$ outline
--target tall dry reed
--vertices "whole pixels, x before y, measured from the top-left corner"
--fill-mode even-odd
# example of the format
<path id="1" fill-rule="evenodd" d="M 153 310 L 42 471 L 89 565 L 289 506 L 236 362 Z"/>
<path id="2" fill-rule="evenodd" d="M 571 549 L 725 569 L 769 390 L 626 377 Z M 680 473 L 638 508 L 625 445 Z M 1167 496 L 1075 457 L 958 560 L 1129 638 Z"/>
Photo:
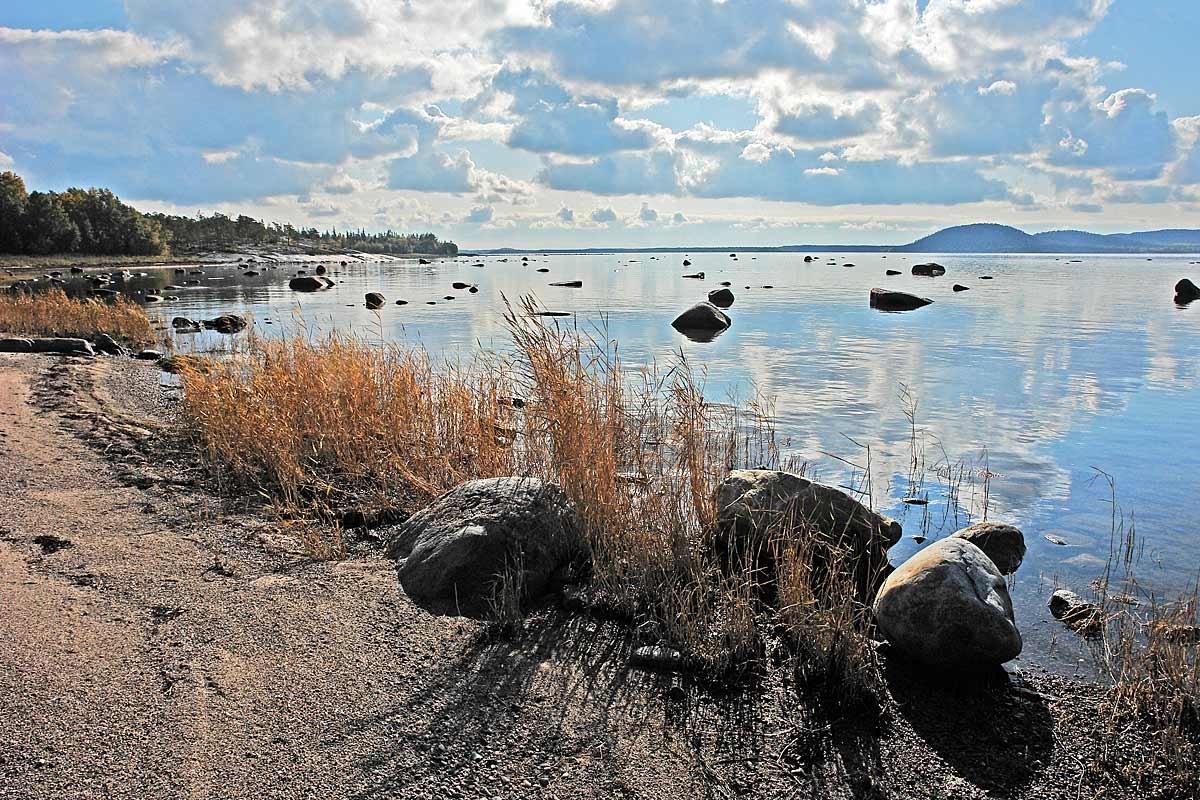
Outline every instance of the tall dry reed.
<path id="1" fill-rule="evenodd" d="M 44 336 L 92 338 L 103 332 L 132 345 L 144 345 L 153 343 L 155 338 L 151 323 L 141 307 L 123 297 L 118 297 L 112 304 L 93 299 L 72 299 L 59 289 L 52 289 L 44 292 L 0 294 L 0 331 L 21 336 Z"/>

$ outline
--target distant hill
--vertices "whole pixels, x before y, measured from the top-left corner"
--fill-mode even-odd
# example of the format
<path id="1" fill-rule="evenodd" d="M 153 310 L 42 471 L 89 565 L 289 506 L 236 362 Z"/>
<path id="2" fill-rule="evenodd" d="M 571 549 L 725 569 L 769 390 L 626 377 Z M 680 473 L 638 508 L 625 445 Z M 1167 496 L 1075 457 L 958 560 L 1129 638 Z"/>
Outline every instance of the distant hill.
<path id="1" fill-rule="evenodd" d="M 1142 253 L 1165 252 L 1200 252 L 1200 230 L 1177 229 L 1107 235 L 1075 230 L 1062 230 L 1031 234 L 1010 226 L 991 223 L 980 223 L 946 228 L 895 250 L 904 252 L 1043 253 Z"/>

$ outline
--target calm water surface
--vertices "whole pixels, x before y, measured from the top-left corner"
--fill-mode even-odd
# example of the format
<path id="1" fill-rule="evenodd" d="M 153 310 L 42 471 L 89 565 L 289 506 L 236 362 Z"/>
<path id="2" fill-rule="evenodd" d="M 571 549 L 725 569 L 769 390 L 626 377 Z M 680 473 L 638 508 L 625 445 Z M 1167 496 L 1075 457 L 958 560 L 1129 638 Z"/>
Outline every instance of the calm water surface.
<path id="1" fill-rule="evenodd" d="M 150 312 L 197 317 L 226 312 L 251 314 L 258 334 L 272 335 L 297 324 L 422 345 L 437 357 L 471 353 L 476 346 L 508 350 L 502 299 L 534 293 L 547 309 L 575 313 L 583 326 L 604 320 L 627 365 L 669 361 L 674 352 L 706 370 L 709 398 L 748 397 L 752 386 L 775 399 L 778 433 L 786 454 L 806 461 L 828 482 L 846 482 L 849 470 L 829 453 L 862 463 L 866 454 L 848 439 L 870 447 L 876 506 L 903 522 L 906 537 L 892 552 L 896 564 L 921 547 L 913 536 L 943 537 L 968 522 L 963 510 L 954 515 L 938 461 L 991 471 L 988 516 L 1023 528 L 1029 550 L 1013 591 L 1017 620 L 1027 641 L 1023 659 L 1066 672 L 1085 671 L 1078 642 L 1050 618 L 1044 603 L 1056 581 L 1084 594 L 1109 557 L 1111 509 L 1107 485 L 1095 481 L 1096 467 L 1114 475 L 1125 516 L 1134 515 L 1143 550 L 1142 580 L 1156 592 L 1182 592 L 1200 571 L 1200 531 L 1194 501 L 1200 482 L 1200 303 L 1181 309 L 1172 302 L 1174 282 L 1185 275 L 1200 280 L 1196 257 L 840 254 L 807 264 L 797 254 L 691 254 L 687 269 L 681 253 L 607 255 L 507 256 L 416 262 L 356 263 L 338 268 L 336 289 L 299 295 L 286 288 L 295 263 L 246 278 L 239 267 L 204 267 L 201 285 L 165 293 L 180 298 Z M 693 343 L 669 327 L 674 315 L 728 280 L 736 296 L 732 328 L 710 343 Z M 868 290 L 875 285 L 932 297 L 935 304 L 906 314 L 879 313 L 868 308 Z M 911 448 L 904 390 L 914 403 L 927 476 L 922 487 L 908 485 Z M 963 479 L 958 503 L 971 513 L 981 511 L 982 479 Z M 134 290 L 181 282 L 183 277 L 163 269 L 129 282 Z M 945 277 L 911 277 L 910 265 L 931 259 L 948 267 Z M 389 300 L 378 317 L 362 305 L 366 291 L 381 291 Z M 899 500 L 911 492 L 927 493 L 930 506 L 909 506 Z M 479 285 L 477 295 L 450 288 L 455 280 Z M 583 289 L 555 288 L 549 282 L 578 279 Z M 953 283 L 968 285 L 972 290 L 954 294 Z M 681 278 L 701 270 L 705 280 Z M 904 274 L 886 278 L 888 267 Z"/>

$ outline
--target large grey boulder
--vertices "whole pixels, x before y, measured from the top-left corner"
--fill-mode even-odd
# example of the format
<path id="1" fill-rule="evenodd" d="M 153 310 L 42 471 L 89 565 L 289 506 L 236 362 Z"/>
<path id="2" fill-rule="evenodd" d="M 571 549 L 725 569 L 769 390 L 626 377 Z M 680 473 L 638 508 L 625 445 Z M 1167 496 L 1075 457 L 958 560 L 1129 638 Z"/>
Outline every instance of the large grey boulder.
<path id="1" fill-rule="evenodd" d="M 555 573 L 565 566 L 586 556 L 589 550 L 579 525 L 574 506 L 558 486 L 535 478 L 503 477 L 464 482 L 395 528 L 388 552 L 396 560 L 400 583 L 412 599 L 435 610 L 477 615 L 487 611 L 502 576 L 517 577 L 524 598 L 543 594 Z"/>
<path id="2" fill-rule="evenodd" d="M 1016 572 L 1023 560 L 1026 550 L 1023 534 L 1020 530 L 1013 526 L 1005 524 L 988 522 L 979 522 L 958 531 L 952 536 L 967 540 L 979 547 L 993 562 L 1002 575 L 1009 575 Z"/>
<path id="3" fill-rule="evenodd" d="M 839 489 L 812 481 L 793 473 L 759 469 L 755 470 L 734 470 L 718 487 L 716 495 L 718 532 L 718 545 L 736 557 L 771 560 L 773 542 L 799 539 L 810 547 L 810 553 L 820 568 L 838 567 L 853 575 L 863 601 L 869 601 L 887 564 L 887 550 L 901 538 L 902 530 L 899 523 L 870 509 Z"/>
<path id="4" fill-rule="evenodd" d="M 899 567 L 886 579 L 875 600 L 873 608 L 878 628 L 899 653 L 920 663 L 939 668 L 982 668 L 996 666 L 1012 659 L 1021 653 L 1022 640 L 1014 620 L 1011 601 L 1004 578 L 990 558 L 967 539 L 949 537 L 927 546 Z"/>

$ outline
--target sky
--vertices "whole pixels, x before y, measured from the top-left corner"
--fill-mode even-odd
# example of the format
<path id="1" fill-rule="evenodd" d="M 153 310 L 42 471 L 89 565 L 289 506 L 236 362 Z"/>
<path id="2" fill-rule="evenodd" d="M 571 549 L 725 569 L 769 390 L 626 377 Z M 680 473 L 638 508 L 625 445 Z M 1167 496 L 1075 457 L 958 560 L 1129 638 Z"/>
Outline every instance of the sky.
<path id="1" fill-rule="evenodd" d="M 221 212 L 321 228 L 432 232 L 470 248 L 904 243 L 948 225 L 980 221 L 1009 223 L 1030 231 L 1072 227 L 1105 232 L 1200 226 L 1200 100 L 1191 41 L 1200 26 L 1200 3 L 1190 0 L 476 0 L 41 0 L 0 5 L 0 167 L 21 174 L 32 191 L 103 185 L 140 209 L 189 214 Z"/>

